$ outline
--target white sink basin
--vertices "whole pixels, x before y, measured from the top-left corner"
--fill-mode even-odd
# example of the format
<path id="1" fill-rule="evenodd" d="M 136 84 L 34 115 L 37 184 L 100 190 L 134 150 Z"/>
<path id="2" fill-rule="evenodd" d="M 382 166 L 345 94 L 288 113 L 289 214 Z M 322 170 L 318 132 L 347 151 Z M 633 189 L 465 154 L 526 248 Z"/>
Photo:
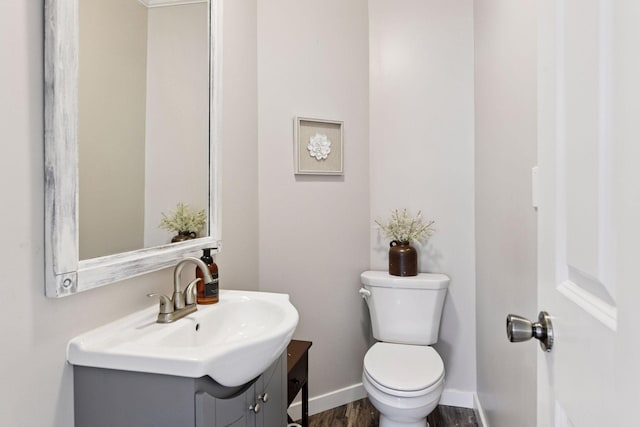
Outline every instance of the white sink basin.
<path id="1" fill-rule="evenodd" d="M 196 378 L 207 375 L 224 386 L 233 387 L 245 384 L 265 371 L 283 352 L 291 339 L 298 322 L 298 313 L 285 294 L 243 291 L 221 290 L 219 303 L 211 305 L 198 305 L 198 311 L 169 324 L 156 324 L 158 309 L 157 305 L 130 315 L 76 337 L 69 342 L 67 350 L 67 360 L 74 365 L 171 375 Z"/>

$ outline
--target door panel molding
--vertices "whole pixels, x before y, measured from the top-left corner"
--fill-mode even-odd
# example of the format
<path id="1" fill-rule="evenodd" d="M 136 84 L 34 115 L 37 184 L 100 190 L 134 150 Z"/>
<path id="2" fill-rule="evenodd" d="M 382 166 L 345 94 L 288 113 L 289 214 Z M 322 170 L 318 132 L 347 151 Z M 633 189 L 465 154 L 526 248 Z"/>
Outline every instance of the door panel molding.
<path id="1" fill-rule="evenodd" d="M 555 50 L 556 118 L 556 213 L 557 234 L 556 243 L 556 290 L 613 331 L 617 328 L 617 311 L 613 263 L 615 259 L 612 202 L 612 126 L 612 9 L 611 0 L 561 0 L 556 3 L 556 39 Z M 584 46 L 595 46 L 586 50 Z"/>

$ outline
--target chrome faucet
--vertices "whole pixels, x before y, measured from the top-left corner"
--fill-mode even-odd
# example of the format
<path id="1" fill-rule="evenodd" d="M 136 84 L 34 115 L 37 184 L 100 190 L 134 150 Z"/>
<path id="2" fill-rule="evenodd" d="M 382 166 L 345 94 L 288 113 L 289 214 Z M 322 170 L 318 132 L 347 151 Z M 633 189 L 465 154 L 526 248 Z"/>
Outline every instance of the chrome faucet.
<path id="1" fill-rule="evenodd" d="M 195 264 L 203 273 L 203 279 L 207 284 L 213 282 L 213 279 L 206 264 L 201 260 L 194 257 L 187 257 L 179 262 L 174 269 L 174 291 L 171 298 L 161 294 L 152 293 L 147 295 L 149 297 L 159 297 L 159 312 L 157 320 L 158 323 L 169 323 L 179 319 L 197 310 L 196 297 L 195 293 L 196 285 L 201 279 L 197 278 L 189 283 L 183 293 L 180 289 L 180 279 L 181 273 L 185 265 L 189 263 Z"/>

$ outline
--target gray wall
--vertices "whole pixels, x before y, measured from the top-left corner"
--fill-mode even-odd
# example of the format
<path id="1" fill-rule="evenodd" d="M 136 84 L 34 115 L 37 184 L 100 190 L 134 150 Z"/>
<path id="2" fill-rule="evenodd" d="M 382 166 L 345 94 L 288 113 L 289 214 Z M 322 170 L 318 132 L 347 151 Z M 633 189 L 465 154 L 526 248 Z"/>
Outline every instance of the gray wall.
<path id="1" fill-rule="evenodd" d="M 257 49 L 256 0 L 224 0 L 223 67 L 223 131 L 222 164 L 223 175 L 222 202 L 223 210 L 221 214 L 223 251 L 216 259 L 220 269 L 221 288 L 254 290 L 258 288 L 259 249 L 258 212 L 258 161 L 257 138 Z"/>
<path id="2" fill-rule="evenodd" d="M 145 295 L 150 292 L 170 292 L 172 280 L 171 271 L 164 271 L 61 299 L 47 299 L 44 295 L 44 256 L 43 61 L 43 5 L 41 1 L 7 0 L 0 3 L 0 172 L 1 218 L 5 226 L 0 253 L 0 263 L 3 273 L 3 319 L 1 327 L 3 343 L 0 347 L 0 376 L 3 386 L 0 392 L 0 425 L 22 427 L 73 426 L 73 389 L 71 368 L 66 362 L 66 345 L 69 339 L 85 331 L 152 304 Z M 255 224 L 257 220 L 257 203 L 240 198 L 225 198 L 223 217 L 227 219 L 227 237 L 237 243 L 225 247 L 227 258 L 240 260 L 245 264 L 227 268 L 227 262 L 220 261 L 223 286 L 257 290 L 257 256 Z M 244 158 L 242 165 L 250 171 L 255 168 L 255 161 L 236 155 L 235 150 L 242 150 L 255 125 L 248 124 L 248 129 L 238 129 L 228 125 L 226 137 L 237 142 L 224 149 L 228 158 Z M 256 86 L 249 75 L 225 80 L 225 93 L 244 92 L 245 84 Z M 223 176 L 223 192 L 230 194 L 237 183 L 226 174 L 240 168 L 232 163 Z M 249 172 L 247 182 L 239 181 L 247 188 L 246 197 L 255 201 L 255 173 Z M 243 106 L 236 103 L 223 120 L 227 123 L 236 123 Z M 225 34 L 226 46 L 244 42 L 233 30 Z M 246 3 L 235 0 L 226 5 L 225 12 L 232 14 Z M 256 100 L 247 99 L 249 112 Z"/>
<path id="3" fill-rule="evenodd" d="M 177 203 L 183 202 L 195 209 L 204 209 L 208 206 L 209 194 L 209 108 L 209 78 L 208 3 L 197 3 L 168 7 L 148 8 L 148 43 L 147 60 L 148 64 L 147 87 L 145 174 L 145 226 L 144 243 L 146 248 L 168 243 L 175 233 L 158 228 L 163 214 L 175 210 Z"/>
<path id="4" fill-rule="evenodd" d="M 368 345 L 368 315 L 357 295 L 359 272 L 369 266 L 370 209 L 369 205 L 367 3 L 335 1 L 319 10 L 303 10 L 297 2 L 281 0 L 260 6 L 253 0 L 225 2 L 225 45 L 223 213 L 224 255 L 219 257 L 223 287 L 257 289 L 260 271 L 260 289 L 288 291 L 303 315 L 297 337 L 313 339 L 312 395 L 317 395 L 360 381 L 362 357 Z M 66 342 L 75 335 L 149 305 L 145 293 L 169 291 L 171 279 L 167 270 L 56 301 L 44 298 L 43 251 L 43 17 L 42 2 L 9 0 L 0 2 L 0 131 L 0 186 L 2 218 L 6 226 L 0 252 L 4 276 L 4 345 L 0 347 L 0 376 L 4 382 L 0 397 L 0 423 L 22 427 L 73 426 L 72 374 L 65 360 Z M 522 425 L 522 420 L 535 420 L 535 347 L 505 343 L 504 316 L 509 312 L 535 316 L 535 214 L 530 208 L 529 175 L 535 159 L 535 2 L 512 4 L 508 1 L 487 0 L 475 3 L 476 107 L 476 189 L 478 385 L 481 400 L 492 426 Z M 292 117 L 299 113 L 345 119 L 346 175 L 338 179 L 295 179 L 292 174 Z M 315 43 L 315 26 L 304 24 L 309 12 L 326 13 L 344 18 L 331 26 L 334 37 L 327 45 Z M 304 57 L 320 59 L 317 72 L 308 74 L 308 62 L 294 62 L 289 58 L 298 46 L 316 46 Z"/>
<path id="5" fill-rule="evenodd" d="M 406 208 L 415 214 L 421 209 L 425 219 L 435 220 L 436 232 L 426 243 L 418 246 L 420 271 L 445 273 L 451 278 L 442 318 L 439 340 L 435 347 L 444 360 L 446 374 L 445 390 L 441 401 L 447 405 L 472 407 L 476 376 L 475 364 L 474 191 L 474 144 L 473 3 L 465 0 L 369 0 L 370 96 L 370 186 L 372 219 L 386 220 L 392 210 Z M 370 266 L 376 270 L 387 270 L 389 241 L 371 222 Z"/>
<path id="6" fill-rule="evenodd" d="M 79 226 L 81 239 L 79 243 L 80 259 L 87 259 L 137 249 L 144 247 L 145 175 L 145 122 L 147 71 L 147 9 L 139 3 L 128 0 L 104 1 L 86 0 L 81 2 L 79 31 L 84 42 L 79 45 L 78 124 L 79 156 Z"/>
<path id="7" fill-rule="evenodd" d="M 273 0 L 258 3 L 258 138 L 260 290 L 288 292 L 301 317 L 295 337 L 314 341 L 310 357 L 310 396 L 316 396 L 361 382 L 363 357 L 368 347 L 368 315 L 358 292 L 360 285 L 359 274 L 369 267 L 368 239 L 370 224 L 369 212 L 368 89 L 368 17 L 366 0 L 328 0 L 320 2 L 301 2 L 297 0 Z M 293 172 L 293 119 L 295 115 L 344 120 L 344 177 L 295 176 Z"/>
<path id="8" fill-rule="evenodd" d="M 476 275 L 477 381 L 479 399 L 491 427 L 536 426 L 536 359 L 538 348 L 532 343 L 509 344 L 505 334 L 505 317 L 510 312 L 533 318 L 537 317 L 536 248 L 536 215 L 531 202 L 531 169 L 536 163 L 536 6 L 535 1 L 484 0 L 475 2 L 475 55 L 476 187 Z"/>

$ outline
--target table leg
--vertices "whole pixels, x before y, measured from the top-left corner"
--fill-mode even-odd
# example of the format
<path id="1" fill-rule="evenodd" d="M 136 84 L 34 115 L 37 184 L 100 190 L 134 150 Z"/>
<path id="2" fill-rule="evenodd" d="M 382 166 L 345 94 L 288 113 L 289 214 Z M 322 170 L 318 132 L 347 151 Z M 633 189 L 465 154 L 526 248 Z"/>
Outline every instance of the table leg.
<path id="1" fill-rule="evenodd" d="M 309 415 L 308 402 L 308 384 L 306 380 L 302 388 L 302 418 L 301 422 L 303 427 L 308 427 L 309 423 L 308 419 Z"/>

